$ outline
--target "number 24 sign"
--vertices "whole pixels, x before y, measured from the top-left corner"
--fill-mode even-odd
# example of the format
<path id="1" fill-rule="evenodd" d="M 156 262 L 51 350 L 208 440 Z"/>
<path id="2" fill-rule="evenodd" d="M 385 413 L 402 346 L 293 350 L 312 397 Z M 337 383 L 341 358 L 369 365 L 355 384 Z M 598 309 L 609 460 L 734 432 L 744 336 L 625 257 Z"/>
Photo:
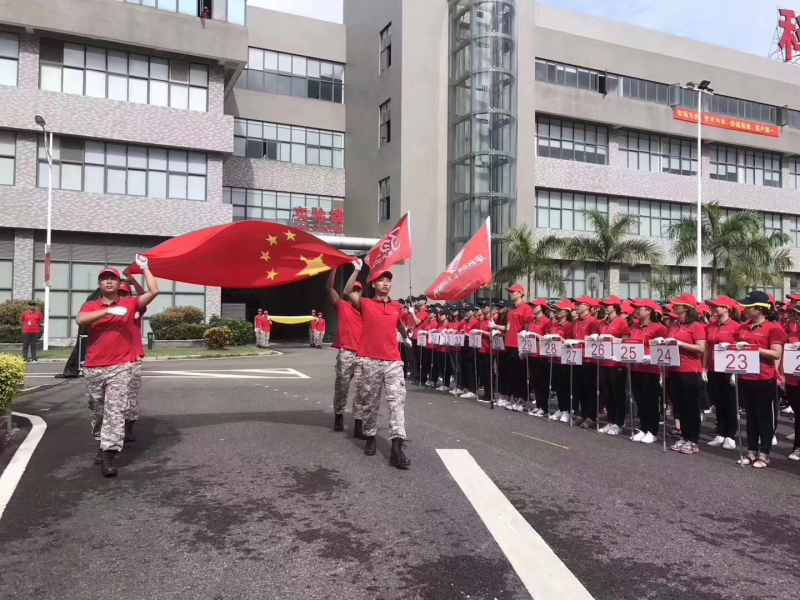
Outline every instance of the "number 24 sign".
<path id="1" fill-rule="evenodd" d="M 727 350 L 715 350 L 714 361 L 715 371 L 733 374 L 760 374 L 760 359 L 758 350 L 752 350 L 748 349 L 740 350 L 735 348 Z"/>
<path id="2" fill-rule="evenodd" d="M 652 345 L 650 346 L 652 363 L 660 366 L 671 367 L 679 367 L 681 363 L 679 349 L 676 344 L 670 344 Z"/>

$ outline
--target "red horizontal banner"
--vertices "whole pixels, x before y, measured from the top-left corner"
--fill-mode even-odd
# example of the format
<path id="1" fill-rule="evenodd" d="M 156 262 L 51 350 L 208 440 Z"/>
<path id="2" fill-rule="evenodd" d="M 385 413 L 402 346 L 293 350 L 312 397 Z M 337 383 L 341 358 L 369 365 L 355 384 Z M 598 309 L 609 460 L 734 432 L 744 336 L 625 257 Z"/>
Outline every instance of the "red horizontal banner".
<path id="1" fill-rule="evenodd" d="M 770 137 L 780 138 L 780 128 L 776 126 L 733 118 L 717 116 L 712 114 L 704 113 L 702 116 L 703 125 Z M 674 119 L 694 123 L 698 122 L 698 112 L 691 110 L 679 108 L 674 108 Z"/>

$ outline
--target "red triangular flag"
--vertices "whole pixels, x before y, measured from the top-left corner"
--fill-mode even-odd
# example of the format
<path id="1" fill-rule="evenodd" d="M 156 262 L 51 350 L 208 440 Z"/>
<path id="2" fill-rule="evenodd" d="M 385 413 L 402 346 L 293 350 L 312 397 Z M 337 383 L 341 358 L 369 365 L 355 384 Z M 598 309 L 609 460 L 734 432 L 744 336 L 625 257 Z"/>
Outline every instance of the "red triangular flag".
<path id="1" fill-rule="evenodd" d="M 353 261 L 353 257 L 346 255 L 313 235 L 295 228 L 270 222 L 252 220 L 233 223 L 204 229 L 171 239 L 144 253 L 149 260 L 149 268 L 156 277 L 192 284 L 232 288 L 263 288 L 283 285 L 302 280 Z M 141 273 L 140 269 L 134 264 L 129 271 L 134 274 Z"/>
<path id="2" fill-rule="evenodd" d="M 373 281 L 379 274 L 390 269 L 396 263 L 412 258 L 412 249 L 410 235 L 410 213 L 406 213 L 387 235 L 371 250 L 365 260 L 370 269 L 369 282 Z"/>
<path id="3" fill-rule="evenodd" d="M 467 243 L 448 266 L 446 270 L 430 287 L 426 292 L 426 296 L 433 300 L 454 301 L 461 300 L 488 284 L 492 282 L 491 257 L 491 234 L 489 217 L 485 224 Z"/>

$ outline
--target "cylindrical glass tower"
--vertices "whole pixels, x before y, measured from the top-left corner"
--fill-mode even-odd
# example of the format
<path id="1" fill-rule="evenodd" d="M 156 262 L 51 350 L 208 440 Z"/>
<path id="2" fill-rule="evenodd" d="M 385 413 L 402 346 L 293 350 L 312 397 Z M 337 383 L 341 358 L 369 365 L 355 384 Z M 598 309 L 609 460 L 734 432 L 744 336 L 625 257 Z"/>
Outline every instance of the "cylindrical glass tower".
<path id="1" fill-rule="evenodd" d="M 516 0 L 450 0 L 449 107 L 448 248 L 448 261 L 452 258 L 490 215 L 494 237 L 515 224 L 516 202 L 516 98 L 517 64 L 516 41 Z M 495 269 L 501 265 L 501 255 L 497 244 L 493 249 L 492 264 Z"/>

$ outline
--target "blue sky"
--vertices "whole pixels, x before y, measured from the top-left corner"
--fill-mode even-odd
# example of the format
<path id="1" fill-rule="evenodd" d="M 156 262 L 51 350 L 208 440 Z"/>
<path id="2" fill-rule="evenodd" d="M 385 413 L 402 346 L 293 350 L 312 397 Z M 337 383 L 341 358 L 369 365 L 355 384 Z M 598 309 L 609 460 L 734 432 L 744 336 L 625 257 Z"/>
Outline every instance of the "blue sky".
<path id="1" fill-rule="evenodd" d="M 777 20 L 777 9 L 776 0 L 539 0 L 540 2 L 577 12 L 585 13 L 726 47 L 762 56 L 769 55 Z M 342 0 L 248 0 L 248 4 L 341 23 L 342 19 Z M 780 0 L 781 6 L 800 12 L 800 0 Z"/>

